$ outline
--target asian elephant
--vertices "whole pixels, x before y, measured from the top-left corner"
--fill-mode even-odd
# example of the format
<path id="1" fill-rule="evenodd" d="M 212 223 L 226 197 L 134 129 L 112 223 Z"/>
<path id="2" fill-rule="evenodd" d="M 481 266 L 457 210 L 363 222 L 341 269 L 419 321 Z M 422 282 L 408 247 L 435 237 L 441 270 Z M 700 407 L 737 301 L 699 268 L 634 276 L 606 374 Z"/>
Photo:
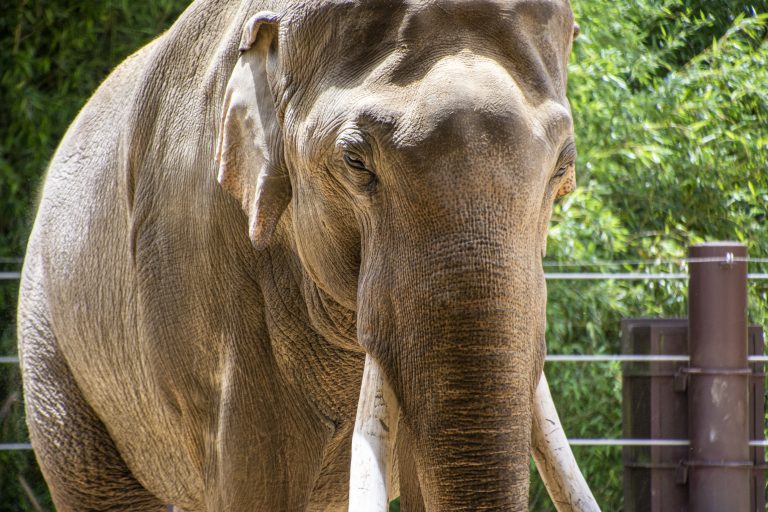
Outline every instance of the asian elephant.
<path id="1" fill-rule="evenodd" d="M 575 154 L 571 113 L 565 96 L 566 67 L 575 28 L 567 0 L 320 0 L 304 2 L 198 0 L 159 38 L 126 60 L 108 77 L 71 125 L 48 169 L 24 265 L 18 315 L 19 345 L 31 441 L 59 511 L 161 511 L 169 502 L 187 511 L 380 510 L 399 493 L 404 511 L 525 510 L 532 449 L 560 510 L 598 509 L 570 460 L 544 380 L 537 390 L 543 368 L 546 290 L 541 263 L 553 201 L 573 187 Z"/>

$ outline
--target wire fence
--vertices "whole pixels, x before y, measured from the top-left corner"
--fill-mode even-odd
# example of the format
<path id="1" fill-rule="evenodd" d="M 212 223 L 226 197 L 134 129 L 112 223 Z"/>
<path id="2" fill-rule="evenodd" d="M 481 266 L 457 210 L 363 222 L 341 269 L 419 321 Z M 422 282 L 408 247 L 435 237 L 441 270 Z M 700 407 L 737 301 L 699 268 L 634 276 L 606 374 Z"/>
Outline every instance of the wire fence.
<path id="1" fill-rule="evenodd" d="M 723 258 L 687 258 L 671 259 L 570 262 L 556 262 L 546 261 L 541 264 L 546 268 L 582 268 L 589 267 L 596 268 L 677 266 L 683 269 L 685 265 L 701 263 L 720 263 L 726 265 L 741 262 L 760 264 L 768 264 L 768 258 L 734 257 L 730 254 Z M 545 272 L 545 279 L 552 280 L 681 280 L 690 278 L 688 272 Z M 546 362 L 559 363 L 656 362 L 689 362 L 690 356 L 681 354 L 677 355 L 576 354 L 551 354 L 546 356 Z M 569 438 L 569 444 L 573 446 L 602 447 L 644 446 L 690 446 L 688 439 L 639 439 L 617 438 Z M 7 443 L 0 445 L 0 451 L 32 450 L 31 443 Z M 0 272 L 0 280 L 12 280 L 20 278 L 20 271 Z M 20 359 L 16 356 L 0 356 L 0 364 L 18 364 Z M 748 280 L 768 280 L 768 273 L 748 273 Z M 747 357 L 750 363 L 768 363 L 768 355 Z M 752 447 L 768 447 L 768 440 L 751 440 L 748 444 Z M 21 258 L 0 258 L 0 263 L 21 263 Z"/>
<path id="2" fill-rule="evenodd" d="M 684 273 L 643 273 L 637 272 L 615 273 L 600 272 L 566 273 L 544 273 L 546 280 L 679 280 L 688 279 L 688 274 Z M 20 277 L 20 272 L 0 272 L 0 280 L 18 280 Z M 768 280 L 768 273 L 748 273 L 748 280 Z"/>
<path id="3" fill-rule="evenodd" d="M 690 358 L 688 355 L 642 355 L 608 354 L 586 355 L 576 354 L 551 354 L 546 356 L 546 362 L 587 362 L 591 363 L 600 362 L 689 362 Z M 19 364 L 19 358 L 16 356 L 2 356 L 0 359 L 0 364 Z M 761 356 L 748 356 L 748 362 L 753 363 L 768 363 L 768 355 Z"/>
<path id="4" fill-rule="evenodd" d="M 709 258 L 681 258 L 642 260 L 593 261 L 567 262 L 545 261 L 541 263 L 544 268 L 591 268 L 644 267 L 677 267 L 682 271 L 676 272 L 671 271 L 661 272 L 656 271 L 598 272 L 545 272 L 545 279 L 550 280 L 679 280 L 688 279 L 689 274 L 683 271 L 686 265 L 701 263 L 714 263 L 730 264 L 738 262 L 743 262 L 755 264 L 768 264 L 768 258 L 754 257 L 736 257 L 729 254 L 724 258 L 713 257 Z M 2 271 L 0 275 L 0 280 L 15 280 L 20 278 L 20 271 Z M 754 272 L 748 274 L 748 280 L 768 280 L 768 272 Z M 22 258 L 0 258 L 0 263 L 9 263 L 18 264 L 22 263 Z"/>

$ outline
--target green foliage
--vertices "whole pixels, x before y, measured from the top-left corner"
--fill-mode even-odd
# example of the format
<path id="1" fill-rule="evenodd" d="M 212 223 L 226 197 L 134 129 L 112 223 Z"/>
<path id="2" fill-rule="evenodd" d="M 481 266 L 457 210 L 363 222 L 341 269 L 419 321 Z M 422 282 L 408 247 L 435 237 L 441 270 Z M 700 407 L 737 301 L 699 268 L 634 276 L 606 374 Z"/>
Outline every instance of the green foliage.
<path id="1" fill-rule="evenodd" d="M 688 244 L 704 240 L 733 239 L 746 242 L 752 255 L 768 256 L 768 169 L 768 25 L 766 0 L 571 0 L 583 33 L 575 44 L 570 72 L 569 93 L 577 130 L 579 189 L 559 204 L 554 215 L 548 259 L 561 262 L 683 257 Z M 55 146 L 72 118 L 112 67 L 166 27 L 188 2 L 181 0 L 130 3 L 125 0 L 73 2 L 21 0 L 0 10 L 0 271 L 16 269 L 19 264 L 1 259 L 22 255 L 33 209 L 35 191 Z M 618 353 L 620 321 L 623 316 L 684 316 L 686 309 L 686 282 L 665 280 L 649 282 L 587 282 L 553 281 L 549 283 L 548 340 L 550 353 Z M 571 437 L 619 437 L 621 433 L 621 378 L 619 364 L 556 364 L 546 369 L 566 430 Z M 52 509 L 31 452 L 0 453 L 0 511 L 34 511 L 33 495 L 44 511 Z M 621 449 L 582 447 L 574 451 L 604 510 L 621 510 Z M 26 441 L 18 370 L 5 364 L 0 367 L 0 442 Z M 0 280 L 0 356 L 15 353 L 13 324 L 17 283 Z M 764 281 L 750 284 L 750 321 L 768 326 L 768 284 Z M 542 486 L 535 475 L 531 493 L 531 510 L 553 510 Z M 607 269 L 594 266 L 579 270 L 630 270 L 633 266 Z M 681 270 L 676 266 L 653 267 L 656 271 Z"/>

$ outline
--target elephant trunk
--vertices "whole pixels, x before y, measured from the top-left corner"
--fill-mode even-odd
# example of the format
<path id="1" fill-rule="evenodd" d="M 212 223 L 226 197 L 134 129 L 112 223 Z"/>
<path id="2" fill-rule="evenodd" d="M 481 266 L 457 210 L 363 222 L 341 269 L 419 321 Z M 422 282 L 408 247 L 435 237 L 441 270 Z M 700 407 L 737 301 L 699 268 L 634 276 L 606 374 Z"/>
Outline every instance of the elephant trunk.
<path id="1" fill-rule="evenodd" d="M 408 436 L 426 510 L 514 510 L 526 508 L 528 495 L 533 393 L 543 364 L 544 284 L 536 255 L 518 255 L 488 236 L 475 236 L 471 239 L 450 237 L 450 246 L 441 246 L 439 239 L 430 244 L 432 255 L 388 271 L 369 272 L 361 288 L 367 292 L 359 298 L 358 334 L 370 357 L 377 361 L 398 399 L 401 417 L 398 435 Z M 396 282 L 392 289 L 381 284 L 383 275 Z"/>
<path id="2" fill-rule="evenodd" d="M 442 341 L 425 363 L 411 366 L 402 386 L 411 389 L 404 394 L 413 399 L 403 404 L 405 434 L 411 437 L 410 445 L 415 448 L 415 461 L 427 510 L 513 510 L 527 502 L 529 481 L 528 466 L 531 433 L 530 368 L 537 366 L 531 350 L 510 351 L 511 337 L 504 329 L 490 326 L 495 322 L 486 318 L 471 327 L 454 326 L 444 340 L 434 339 L 429 341 Z"/>

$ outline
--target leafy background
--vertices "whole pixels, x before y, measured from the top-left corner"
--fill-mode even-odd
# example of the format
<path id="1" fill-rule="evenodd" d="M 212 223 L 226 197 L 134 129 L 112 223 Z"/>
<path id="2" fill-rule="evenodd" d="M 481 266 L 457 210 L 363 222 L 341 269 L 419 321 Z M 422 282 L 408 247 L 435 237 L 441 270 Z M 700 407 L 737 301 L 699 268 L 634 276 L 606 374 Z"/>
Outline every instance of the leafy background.
<path id="1" fill-rule="evenodd" d="M 582 34 L 576 41 L 570 67 L 569 92 L 577 130 L 579 188 L 557 205 L 547 260 L 562 265 L 548 270 L 613 271 L 685 271 L 677 264 L 569 267 L 575 262 L 638 260 L 674 260 L 685 256 L 687 245 L 701 241 L 729 239 L 744 242 L 753 256 L 768 256 L 768 0 L 572 0 Z M 34 212 L 35 194 L 55 146 L 72 118 L 111 68 L 170 24 L 186 5 L 180 0 L 158 0 L 151 2 L 105 1 L 17 0 L 0 11 L 0 270 L 18 270 Z M 548 343 L 550 353 L 619 353 L 619 319 L 629 316 L 685 316 L 687 287 L 684 281 L 665 280 L 636 282 L 549 282 Z M 621 368 L 616 363 L 592 364 L 550 363 L 546 369 L 566 431 L 573 437 L 621 437 Z M 31 452 L 0 452 L 0 511 L 53 510 Z M 603 510 L 622 510 L 622 449 L 577 447 L 573 450 Z M 19 371 L 15 365 L 0 365 L 0 443 L 26 441 Z M 15 354 L 14 320 L 17 282 L 0 280 L 0 355 Z M 750 322 L 768 325 L 768 281 L 750 282 Z M 530 510 L 553 510 L 534 470 Z M 766 271 L 766 266 L 752 264 L 749 271 Z"/>

